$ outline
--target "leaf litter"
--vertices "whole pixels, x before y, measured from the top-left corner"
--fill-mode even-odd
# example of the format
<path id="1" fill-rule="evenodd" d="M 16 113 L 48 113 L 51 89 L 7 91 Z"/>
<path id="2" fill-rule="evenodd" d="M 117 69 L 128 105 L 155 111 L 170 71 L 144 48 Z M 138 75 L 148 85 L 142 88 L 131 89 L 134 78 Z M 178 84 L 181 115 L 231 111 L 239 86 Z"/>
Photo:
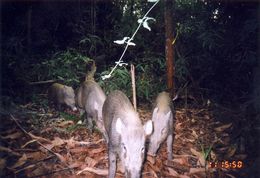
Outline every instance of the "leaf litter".
<path id="1" fill-rule="evenodd" d="M 9 126 L 0 131 L 0 137 L 4 144 L 0 146 L 0 150 L 3 154 L 0 160 L 0 170 L 5 177 L 70 177 L 106 177 L 108 174 L 108 165 L 107 146 L 100 132 L 96 131 L 92 134 L 88 131 L 86 126 L 80 126 L 68 131 L 69 127 L 76 125 L 76 121 L 52 118 L 58 114 L 53 111 L 50 113 L 44 113 L 45 111 L 38 107 L 41 118 L 41 123 L 33 124 L 37 118 L 28 116 L 24 119 L 18 115 L 12 116 L 5 116 L 4 124 Z M 167 161 L 166 143 L 162 144 L 156 157 L 147 156 L 143 169 L 142 178 L 159 177 L 187 178 L 196 177 L 236 177 L 236 170 L 218 169 L 210 168 L 209 161 L 215 161 L 232 159 L 236 157 L 241 160 L 247 159 L 247 155 L 239 152 L 236 146 L 231 144 L 230 132 L 233 128 L 232 123 L 221 124 L 221 122 L 215 121 L 211 110 L 207 108 L 176 108 L 176 119 L 174 135 L 173 153 L 174 157 L 172 161 Z M 146 105 L 137 110 L 140 114 L 140 118 L 144 121 L 151 119 L 151 110 Z M 118 169 L 116 176 L 118 178 L 124 177 L 122 170 Z M 29 111 L 32 105 L 26 105 Z M 207 157 L 204 156 L 207 150 Z M 35 111 L 36 106 L 32 109 Z"/>

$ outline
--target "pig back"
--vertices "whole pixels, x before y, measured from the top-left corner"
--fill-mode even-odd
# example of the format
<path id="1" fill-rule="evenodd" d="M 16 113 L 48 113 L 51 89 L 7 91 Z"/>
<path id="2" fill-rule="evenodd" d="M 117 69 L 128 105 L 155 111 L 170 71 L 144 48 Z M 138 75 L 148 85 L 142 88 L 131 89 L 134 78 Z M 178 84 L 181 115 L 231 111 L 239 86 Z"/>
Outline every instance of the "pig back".
<path id="1" fill-rule="evenodd" d="M 80 91 L 81 100 L 80 103 L 87 113 L 92 113 L 95 109 L 95 102 L 96 102 L 98 109 L 98 113 L 99 117 L 102 117 L 102 108 L 106 97 L 103 91 L 99 85 L 94 81 L 84 81 L 82 85 Z"/>
<path id="2" fill-rule="evenodd" d="M 161 94 L 160 92 L 156 99 L 156 103 L 155 101 L 156 106 L 154 106 L 158 108 L 158 112 L 163 112 L 165 114 L 169 112 L 170 111 L 172 111 L 172 104 L 171 99 L 169 93 L 165 92 L 161 92 Z"/>
<path id="3" fill-rule="evenodd" d="M 51 85 L 48 90 L 48 96 L 49 100 L 50 100 L 56 103 L 62 103 L 64 99 L 64 97 L 63 90 L 65 86 L 61 84 L 57 83 L 55 83 Z"/>
<path id="4" fill-rule="evenodd" d="M 152 120 L 155 122 L 155 128 L 157 124 L 160 127 L 162 123 L 166 118 L 157 117 L 160 116 L 164 116 L 168 114 L 170 111 L 170 117 L 168 125 L 169 133 L 170 134 L 172 134 L 173 130 L 173 115 L 174 115 L 173 111 L 173 107 L 170 96 L 168 92 L 162 92 L 157 96 L 155 104 L 156 104 L 154 109 L 155 111 L 155 108 L 158 108 L 158 113 L 154 118 L 154 114 Z M 162 119 L 164 120 L 161 120 Z"/>

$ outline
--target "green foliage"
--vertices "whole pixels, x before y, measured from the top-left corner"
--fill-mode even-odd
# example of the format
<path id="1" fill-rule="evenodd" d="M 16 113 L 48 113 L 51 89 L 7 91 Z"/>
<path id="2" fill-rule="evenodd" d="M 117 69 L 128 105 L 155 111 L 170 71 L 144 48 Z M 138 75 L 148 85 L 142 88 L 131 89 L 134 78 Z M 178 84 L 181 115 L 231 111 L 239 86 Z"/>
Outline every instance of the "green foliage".
<path id="1" fill-rule="evenodd" d="M 212 144 L 209 148 L 206 149 L 203 144 L 202 146 L 201 144 L 201 149 L 203 156 L 204 160 L 207 161 L 209 159 L 210 153 L 212 149 L 212 145 L 213 146 Z"/>
<path id="2" fill-rule="evenodd" d="M 151 4 L 140 0 L 134 1 L 130 0 L 118 1 L 113 0 L 105 3 L 97 3 L 91 4 L 82 2 L 74 3 L 55 4 L 48 2 L 42 2 L 44 9 L 28 3 L 21 7 L 19 3 L 3 4 L 3 15 L 10 18 L 3 18 L 2 53 L 2 91 L 4 95 L 23 100 L 25 96 L 41 89 L 45 93 L 46 84 L 32 86 L 27 84 L 31 82 L 50 80 L 55 80 L 74 87 L 79 86 L 79 79 L 85 75 L 85 62 L 89 60 L 86 56 L 96 57 L 103 56 L 96 61 L 97 65 L 97 76 L 105 74 L 109 71 L 105 66 L 111 66 L 123 50 L 112 42 L 132 34 L 137 25 L 137 19 L 143 16 L 151 6 Z M 175 51 L 175 75 L 176 87 L 189 80 L 196 83 L 198 87 L 207 89 L 208 95 L 220 100 L 240 97 L 247 94 L 252 84 L 253 73 L 252 68 L 256 65 L 257 57 L 258 32 L 257 7 L 256 3 L 213 1 L 176 0 L 173 6 L 174 11 L 173 16 L 175 35 L 178 30 L 178 37 L 174 45 Z M 165 46 L 164 13 L 164 4 L 162 0 L 149 16 L 155 18 L 157 22 L 151 23 L 151 32 L 144 29 L 140 30 L 133 40 L 136 46 L 129 49 L 124 57 L 124 62 L 136 64 L 136 83 L 137 95 L 139 99 L 149 100 L 155 95 L 166 88 Z M 108 92 L 115 89 L 119 89 L 125 91 L 129 97 L 131 93 L 131 84 L 130 76 L 126 68 L 119 68 L 109 81 L 99 81 L 103 88 Z M 33 7 L 33 16 L 29 30 L 28 8 Z M 93 16 L 93 9 L 96 16 Z M 32 99 L 36 101 L 37 97 Z"/>
<path id="3" fill-rule="evenodd" d="M 136 66 L 136 83 L 137 97 L 142 100 L 148 101 L 152 101 L 155 96 L 160 92 L 166 89 L 166 75 L 165 70 L 166 72 L 166 67 L 164 58 L 154 58 L 150 57 L 152 58 L 145 58 L 139 59 L 139 63 Z"/>
<path id="4" fill-rule="evenodd" d="M 60 112 L 61 118 L 62 116 L 65 120 L 69 120 L 76 121 L 78 120 L 78 117 L 74 115 L 66 113 L 67 112 Z"/>
<path id="5" fill-rule="evenodd" d="M 48 100 L 42 96 L 40 95 L 35 94 L 33 93 L 31 97 L 32 104 L 33 103 L 34 103 L 45 109 L 47 112 L 48 106 Z"/>
<path id="6" fill-rule="evenodd" d="M 257 36 L 257 31 L 256 8 L 249 4 L 239 3 L 232 3 L 208 1 L 194 1 L 190 0 L 180 1 L 176 1 L 175 11 L 177 22 L 177 28 L 179 35 L 179 39 L 177 39 L 177 43 L 176 75 L 178 79 L 187 80 L 191 79 L 200 87 L 209 89 L 209 95 L 220 101 L 225 99 L 237 98 L 234 96 L 240 96 L 249 91 L 250 82 L 252 78 L 252 69 L 256 62 L 257 40 L 252 36 Z M 185 69 L 178 73 L 180 66 Z"/>
<path id="7" fill-rule="evenodd" d="M 154 58 L 143 58 L 139 59 L 139 63 L 136 66 L 136 79 L 135 77 L 136 85 L 137 97 L 141 102 L 146 101 L 152 101 L 155 96 L 160 92 L 166 89 L 165 80 L 165 73 L 166 69 L 165 62 L 164 58 Z M 121 90 L 129 97 L 132 96 L 132 87 L 131 82 L 130 69 L 123 67 L 119 67 L 113 72 L 112 77 L 106 80 L 99 80 L 100 86 L 104 89 L 106 94 L 116 89 Z M 107 75 L 112 69 L 108 69 L 107 71 L 103 71 L 99 76 Z"/>
<path id="8" fill-rule="evenodd" d="M 176 59 L 175 66 L 175 76 L 181 84 L 185 83 L 185 81 L 186 81 L 189 74 L 188 68 L 187 57 L 186 57 L 179 55 L 180 56 Z"/>
<path id="9" fill-rule="evenodd" d="M 70 86 L 75 86 L 79 84 L 79 78 L 85 75 L 85 68 L 86 62 L 92 60 L 87 57 L 83 56 L 74 50 L 67 50 L 67 51 L 55 53 L 52 58 L 48 60 L 37 65 L 36 64 L 36 69 L 33 71 L 37 71 L 37 74 L 40 75 L 38 79 L 45 80 L 49 79 L 63 81 L 61 82 Z M 41 71 L 40 73 L 38 72 Z"/>
<path id="10" fill-rule="evenodd" d="M 131 83 L 131 77 L 129 73 L 129 72 L 126 67 L 123 67 L 115 69 L 114 73 L 113 73 L 112 77 L 107 80 L 102 80 L 100 76 L 100 78 L 99 82 L 98 82 L 103 89 L 104 89 L 106 94 L 107 94 L 114 90 L 122 90 L 128 96 L 132 95 L 131 94 L 131 88 L 132 90 Z M 106 75 L 110 72 L 112 68 L 111 69 L 104 71 L 99 75 L 101 76 Z"/>

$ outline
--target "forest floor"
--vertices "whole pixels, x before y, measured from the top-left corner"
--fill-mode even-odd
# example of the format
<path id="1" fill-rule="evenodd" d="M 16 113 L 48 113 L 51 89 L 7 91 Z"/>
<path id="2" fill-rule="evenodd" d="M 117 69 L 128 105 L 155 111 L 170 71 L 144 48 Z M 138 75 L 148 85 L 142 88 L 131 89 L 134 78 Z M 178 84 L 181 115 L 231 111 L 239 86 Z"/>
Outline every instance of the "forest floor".
<path id="1" fill-rule="evenodd" d="M 108 171 L 108 161 L 107 146 L 103 138 L 101 133 L 96 130 L 91 134 L 86 127 L 76 123 L 80 114 L 72 113 L 59 113 L 48 107 L 43 107 L 34 103 L 29 103 L 11 111 L 5 112 L 5 115 L 1 110 L 1 125 L 0 136 L 1 140 L 0 151 L 0 177 L 26 177 L 30 178 L 41 177 L 85 177 L 92 178 L 107 177 Z M 226 121 L 243 117 L 239 113 L 223 107 L 212 107 L 208 105 L 200 106 L 193 106 L 182 108 L 176 108 L 176 119 L 174 133 L 173 156 L 173 160 L 167 162 L 166 142 L 161 146 L 156 157 L 147 156 L 142 173 L 143 178 L 169 177 L 178 178 L 200 178 L 206 177 L 210 178 L 219 177 L 249 177 L 248 166 L 252 161 L 248 156 L 245 149 L 246 145 L 245 136 L 239 126 Z M 145 104 L 138 109 L 140 116 L 143 121 L 147 120 L 151 118 L 151 108 Z M 121 178 L 125 175 L 118 169 L 116 177 Z"/>

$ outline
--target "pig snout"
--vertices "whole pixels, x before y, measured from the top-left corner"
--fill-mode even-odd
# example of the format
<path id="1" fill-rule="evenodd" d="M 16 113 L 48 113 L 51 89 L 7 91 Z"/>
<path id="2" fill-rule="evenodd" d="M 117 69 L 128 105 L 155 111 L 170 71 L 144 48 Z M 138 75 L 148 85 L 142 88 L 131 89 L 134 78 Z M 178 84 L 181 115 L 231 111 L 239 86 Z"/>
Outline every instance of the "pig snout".
<path id="1" fill-rule="evenodd" d="M 148 148 L 148 155 L 152 156 L 156 156 L 156 154 L 160 146 L 160 144 L 156 142 L 157 143 L 153 142 L 150 142 L 150 144 Z"/>
<path id="2" fill-rule="evenodd" d="M 75 105 L 75 100 L 71 98 L 66 98 L 65 100 L 65 104 L 70 107 L 72 111 L 77 111 L 77 107 Z"/>
<path id="3" fill-rule="evenodd" d="M 141 174 L 141 171 L 139 170 L 133 169 L 131 170 L 126 170 L 126 175 L 125 173 L 126 178 L 140 178 Z"/>

